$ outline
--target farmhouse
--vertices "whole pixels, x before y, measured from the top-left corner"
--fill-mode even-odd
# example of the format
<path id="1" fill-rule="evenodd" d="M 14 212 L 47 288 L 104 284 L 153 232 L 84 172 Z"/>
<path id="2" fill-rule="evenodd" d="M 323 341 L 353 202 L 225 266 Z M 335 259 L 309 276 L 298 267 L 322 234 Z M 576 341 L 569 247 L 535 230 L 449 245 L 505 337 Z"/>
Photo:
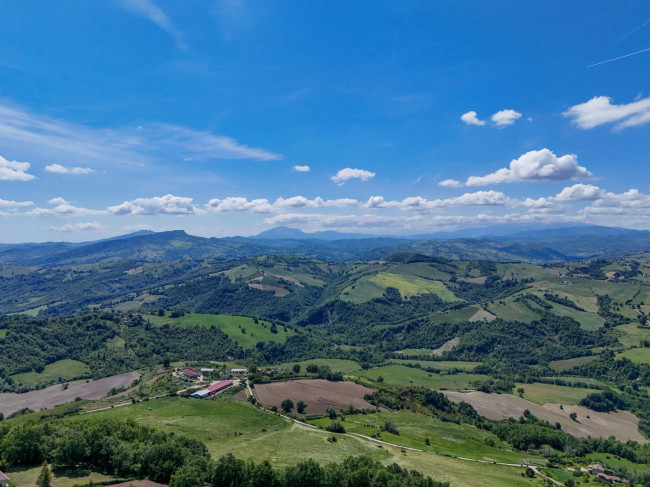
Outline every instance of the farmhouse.
<path id="1" fill-rule="evenodd" d="M 230 373 L 234 375 L 243 375 L 248 374 L 248 369 L 246 368 L 234 368 L 230 370 Z"/>
<path id="2" fill-rule="evenodd" d="M 0 472 L 0 487 L 9 487 L 9 484 L 10 478 L 1 471 Z"/>
<path id="3" fill-rule="evenodd" d="M 190 378 L 198 378 L 200 375 L 200 373 L 188 368 L 187 368 L 182 371 L 182 372 L 184 375 Z"/>
<path id="4" fill-rule="evenodd" d="M 232 381 L 228 380 L 216 382 L 212 384 L 206 388 L 193 393 L 190 397 L 199 399 L 203 399 L 215 394 L 220 391 L 224 390 L 232 385 Z"/>

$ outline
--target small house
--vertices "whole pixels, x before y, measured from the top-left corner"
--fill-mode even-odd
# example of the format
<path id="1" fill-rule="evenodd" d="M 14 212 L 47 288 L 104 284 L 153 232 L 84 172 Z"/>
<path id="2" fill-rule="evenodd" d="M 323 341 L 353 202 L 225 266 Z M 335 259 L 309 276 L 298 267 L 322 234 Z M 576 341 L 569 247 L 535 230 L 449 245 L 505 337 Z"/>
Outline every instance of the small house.
<path id="1" fill-rule="evenodd" d="M 9 484 L 10 478 L 5 474 L 1 471 L 0 472 L 0 487 L 9 487 Z"/>
<path id="2" fill-rule="evenodd" d="M 186 377 L 195 379 L 199 377 L 200 375 L 200 373 L 188 368 L 187 368 L 182 371 L 182 372 Z"/>

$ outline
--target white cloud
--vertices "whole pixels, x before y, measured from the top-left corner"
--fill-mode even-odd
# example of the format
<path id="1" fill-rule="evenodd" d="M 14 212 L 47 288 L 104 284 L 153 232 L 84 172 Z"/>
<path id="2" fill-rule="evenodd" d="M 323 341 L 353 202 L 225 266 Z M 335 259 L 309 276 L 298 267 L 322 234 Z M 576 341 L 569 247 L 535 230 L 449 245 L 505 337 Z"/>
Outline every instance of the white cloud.
<path id="1" fill-rule="evenodd" d="M 262 161 L 280 160 L 282 156 L 259 148 L 254 148 L 241 144 L 229 137 L 167 124 L 146 124 L 140 127 L 125 127 L 114 129 L 99 129 L 71 123 L 36 114 L 20 108 L 0 104 L 0 146 L 28 155 L 32 159 L 50 160 L 55 159 L 69 161 L 71 166 L 94 165 L 105 167 L 118 165 L 131 168 L 149 165 L 155 160 L 176 160 L 180 157 L 196 161 L 226 159 L 246 159 Z M 0 180 L 8 169 L 12 169 L 12 179 L 29 180 L 35 177 L 26 173 L 30 163 L 11 163 L 19 165 L 12 167 L 0 157 Z"/>
<path id="2" fill-rule="evenodd" d="M 249 211 L 257 213 L 269 213 L 272 209 L 272 208 L 267 199 L 255 199 L 250 201 L 244 197 L 228 197 L 223 199 L 211 199 L 205 206 L 208 211 L 215 212 L 238 212 Z"/>
<path id="3" fill-rule="evenodd" d="M 641 125 L 650 122 L 650 97 L 639 100 L 628 104 L 618 105 L 613 105 L 611 97 L 601 96 L 597 96 L 588 101 L 571 107 L 562 114 L 566 117 L 572 118 L 573 123 L 582 129 L 590 129 L 605 124 L 619 122 L 614 128 L 618 130 L 629 127 Z"/>
<path id="4" fill-rule="evenodd" d="M 493 173 L 483 176 L 471 176 L 463 183 L 453 180 L 446 180 L 438 184 L 445 186 L 482 186 L 505 183 L 551 181 L 574 180 L 587 178 L 593 175 L 586 168 L 578 165 L 577 156 L 572 154 L 565 155 L 559 158 L 551 151 L 546 149 L 531 151 L 524 154 L 517 159 L 512 160 L 508 168 L 502 168 Z"/>
<path id="5" fill-rule="evenodd" d="M 30 163 L 26 162 L 9 161 L 0 155 L 0 180 L 5 181 L 28 181 L 36 177 L 27 173 L 31 165 Z"/>
<path id="6" fill-rule="evenodd" d="M 48 201 L 49 204 L 56 205 L 65 205 L 70 204 L 70 202 L 61 197 L 54 197 Z"/>
<path id="7" fill-rule="evenodd" d="M 492 115 L 491 119 L 493 123 L 498 126 L 504 126 L 511 125 L 518 119 L 522 117 L 521 113 L 511 109 L 504 109 L 506 110 L 501 110 Z"/>
<path id="8" fill-rule="evenodd" d="M 177 29 L 167 15 L 151 0 L 121 0 L 120 5 L 126 10 L 138 16 L 148 19 L 169 35 L 175 42 L 177 46 L 182 49 L 186 49 L 187 47 L 182 35 Z"/>
<path id="9" fill-rule="evenodd" d="M 562 191 L 555 196 L 555 200 L 560 201 L 590 201 L 595 200 L 603 196 L 606 193 L 600 188 L 591 184 L 586 185 L 581 183 L 569 187 L 565 187 Z"/>
<path id="10" fill-rule="evenodd" d="M 69 232 L 92 231 L 98 230 L 103 227 L 97 222 L 87 222 L 83 223 L 74 223 L 76 224 L 69 223 L 56 227 L 49 227 L 50 231 L 62 232 L 71 233 Z"/>
<path id="11" fill-rule="evenodd" d="M 439 186 L 448 187 L 460 187 L 464 185 L 460 182 L 460 181 L 452 179 L 447 179 L 438 183 Z"/>
<path id="12" fill-rule="evenodd" d="M 375 176 L 375 173 L 362 169 L 345 168 L 338 171 L 336 175 L 331 178 L 332 181 L 340 185 L 342 185 L 346 182 L 351 179 L 359 179 L 364 182 L 369 180 Z"/>
<path id="13" fill-rule="evenodd" d="M 300 172 L 308 172 L 311 170 L 310 166 L 306 165 L 294 165 L 293 168 L 295 171 Z"/>
<path id="14" fill-rule="evenodd" d="M 381 196 L 371 196 L 367 202 L 360 205 L 361 207 L 369 209 L 396 208 L 405 211 L 426 211 L 438 209 L 457 207 L 488 206 L 501 206 L 512 205 L 517 201 L 508 197 L 501 192 L 491 190 L 489 191 L 480 191 L 473 193 L 466 193 L 460 196 L 451 198 L 430 200 L 420 196 L 415 196 L 407 197 L 400 201 L 387 201 Z"/>
<path id="15" fill-rule="evenodd" d="M 0 199 L 0 208 L 12 208 L 25 207 L 34 205 L 34 202 L 30 201 L 19 201 L 21 202 L 10 200 L 5 200 L 1 198 Z"/>
<path id="16" fill-rule="evenodd" d="M 25 214 L 29 216 L 36 216 L 55 217 L 59 216 L 70 217 L 76 217 L 92 215 L 99 215 L 108 213 L 104 210 L 94 210 L 75 206 L 65 203 L 67 204 L 60 204 L 52 208 L 42 208 L 38 207 L 28 211 Z"/>
<path id="17" fill-rule="evenodd" d="M 472 110 L 461 115 L 460 119 L 465 123 L 468 125 L 483 126 L 486 122 L 477 118 L 477 112 Z"/>
<path id="18" fill-rule="evenodd" d="M 187 215 L 201 212 L 192 203 L 194 199 L 186 197 L 178 197 L 170 194 L 161 197 L 143 198 L 138 198 L 131 201 L 126 201 L 119 205 L 108 207 L 108 212 L 118 216 L 131 215 Z"/>
<path id="19" fill-rule="evenodd" d="M 46 165 L 45 170 L 48 172 L 60 174 L 72 174 L 77 175 L 82 174 L 86 174 L 94 172 L 91 168 L 75 167 L 69 167 L 63 166 L 59 164 Z"/>

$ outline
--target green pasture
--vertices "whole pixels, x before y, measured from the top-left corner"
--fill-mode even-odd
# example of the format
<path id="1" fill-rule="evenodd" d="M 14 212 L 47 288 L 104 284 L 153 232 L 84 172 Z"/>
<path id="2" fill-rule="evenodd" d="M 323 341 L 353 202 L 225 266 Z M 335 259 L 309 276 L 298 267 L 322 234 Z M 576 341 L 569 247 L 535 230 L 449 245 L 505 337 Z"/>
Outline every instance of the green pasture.
<path id="1" fill-rule="evenodd" d="M 447 370 L 456 369 L 471 370 L 482 363 L 481 362 L 461 361 L 443 361 L 421 360 L 397 359 L 389 359 L 389 363 L 404 365 L 407 364 L 418 364 L 423 368 L 432 368 L 440 370 Z"/>
<path id="2" fill-rule="evenodd" d="M 277 333 L 275 334 L 270 331 L 271 327 L 271 323 L 260 319 L 256 325 L 253 318 L 241 316 L 206 314 L 185 314 L 184 316 L 174 319 L 168 316 L 163 317 L 153 316 L 147 316 L 146 319 L 150 320 L 154 325 L 161 326 L 165 324 L 188 327 L 200 326 L 205 327 L 215 326 L 219 328 L 234 341 L 244 348 L 253 348 L 260 341 L 265 342 L 270 341 L 278 343 L 283 343 L 289 337 L 295 334 L 291 329 L 285 332 L 283 326 L 277 325 Z"/>
<path id="3" fill-rule="evenodd" d="M 617 358 L 625 357 L 635 363 L 644 364 L 650 364 L 650 348 L 633 348 L 617 354 Z"/>
<path id="4" fill-rule="evenodd" d="M 30 372 L 12 375 L 12 379 L 16 381 L 29 386 L 39 383 L 57 381 L 60 377 L 64 382 L 90 373 L 90 369 L 85 363 L 69 359 L 65 359 L 47 365 L 43 371 L 39 373 L 35 372 Z"/>
<path id="5" fill-rule="evenodd" d="M 435 389 L 458 390 L 471 388 L 472 382 L 486 378 L 482 375 L 465 373 L 453 374 L 448 375 L 444 374 L 430 373 L 421 369 L 407 367 L 403 365 L 387 365 L 371 369 L 356 371 L 350 375 L 368 379 L 376 383 L 378 377 L 383 377 L 383 383 L 387 386 L 420 386 Z"/>
<path id="6" fill-rule="evenodd" d="M 502 442 L 493 434 L 469 425 L 446 422 L 421 414 L 409 411 L 399 411 L 370 414 L 346 415 L 345 421 L 341 422 L 347 432 L 356 433 L 377 438 L 383 441 L 409 447 L 437 453 L 444 455 L 451 455 L 480 460 L 495 461 L 509 463 L 521 463 L 522 453 L 511 451 L 507 444 Z M 396 424 L 399 434 L 395 434 L 380 430 L 381 426 L 387 421 Z M 324 428 L 333 421 L 327 418 L 322 418 L 309 423 Z M 428 437 L 430 446 L 424 442 Z"/>
<path id="7" fill-rule="evenodd" d="M 560 372 L 572 369 L 574 367 L 582 365 L 598 359 L 598 355 L 590 355 L 588 356 L 584 356 L 561 360 L 553 361 L 549 362 L 549 367 L 554 370 Z"/>
<path id="8" fill-rule="evenodd" d="M 359 369 L 360 365 L 356 361 L 341 359 L 314 359 L 305 361 L 284 363 L 277 366 L 285 370 L 291 370 L 295 364 L 300 364 L 302 372 L 306 372 L 306 367 L 311 364 L 315 364 L 319 367 L 326 366 L 330 368 L 332 372 L 340 372 L 346 374 L 350 373 Z"/>
<path id="9" fill-rule="evenodd" d="M 524 388 L 523 398 L 540 405 L 547 403 L 558 403 L 568 405 L 577 405 L 581 399 L 592 393 L 600 392 L 599 390 L 550 384 L 538 383 L 527 384 L 517 383 L 512 393 L 517 395 L 516 390 L 520 388 Z"/>

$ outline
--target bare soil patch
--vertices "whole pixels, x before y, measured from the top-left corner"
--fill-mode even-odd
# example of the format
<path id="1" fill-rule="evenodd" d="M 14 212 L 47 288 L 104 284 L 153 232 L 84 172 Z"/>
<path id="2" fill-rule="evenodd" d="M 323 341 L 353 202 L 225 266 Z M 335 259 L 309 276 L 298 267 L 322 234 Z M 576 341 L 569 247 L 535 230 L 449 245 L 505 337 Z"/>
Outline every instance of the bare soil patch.
<path id="1" fill-rule="evenodd" d="M 10 393 L 0 393 L 0 412 L 4 413 L 5 417 L 18 410 L 28 408 L 37 411 L 43 408 L 50 408 L 60 404 L 72 402 L 78 397 L 93 400 L 102 398 L 113 388 L 120 388 L 130 386 L 132 382 L 142 376 L 138 371 L 113 376 L 85 383 L 70 384 L 66 390 L 62 383 L 43 389 L 20 394 Z"/>
<path id="2" fill-rule="evenodd" d="M 452 350 L 459 342 L 461 340 L 458 338 L 454 338 L 446 342 L 440 347 L 432 351 L 432 355 L 435 356 L 442 356 L 443 352 Z"/>
<path id="3" fill-rule="evenodd" d="M 491 322 L 492 321 L 496 319 L 497 317 L 491 313 L 481 308 L 475 313 L 475 314 L 470 317 L 468 321 L 472 322 L 485 321 Z"/>
<path id="4" fill-rule="evenodd" d="M 527 408 L 534 416 L 552 423 L 560 422 L 562 430 L 577 437 L 606 437 L 613 436 L 622 441 L 634 440 L 640 443 L 648 442 L 638 431 L 639 419 L 631 413 L 624 411 L 619 411 L 608 413 L 601 413 L 579 406 L 563 405 L 563 410 L 558 403 L 547 403 L 541 406 L 519 397 L 507 394 L 489 394 L 477 391 L 465 393 L 452 391 L 440 391 L 451 400 L 455 402 L 465 401 L 474 407 L 480 415 L 496 420 L 501 420 L 511 417 L 517 420 Z M 577 421 L 573 421 L 569 416 L 574 411 L 577 415 Z"/>
<path id="5" fill-rule="evenodd" d="M 280 408 L 283 400 L 290 399 L 296 404 L 301 400 L 307 404 L 306 413 L 323 413 L 329 408 L 337 410 L 346 408 L 351 404 L 356 408 L 375 408 L 364 399 L 364 395 L 374 392 L 370 389 L 350 381 L 334 382 L 318 379 L 312 380 L 299 380 L 256 385 L 254 390 L 255 394 L 262 404 L 268 407 L 275 406 Z"/>
<path id="6" fill-rule="evenodd" d="M 253 283 L 249 281 L 248 286 L 249 288 L 254 289 L 273 292 L 277 297 L 283 297 L 290 294 L 290 291 L 280 287 L 264 284 L 257 282 Z"/>

